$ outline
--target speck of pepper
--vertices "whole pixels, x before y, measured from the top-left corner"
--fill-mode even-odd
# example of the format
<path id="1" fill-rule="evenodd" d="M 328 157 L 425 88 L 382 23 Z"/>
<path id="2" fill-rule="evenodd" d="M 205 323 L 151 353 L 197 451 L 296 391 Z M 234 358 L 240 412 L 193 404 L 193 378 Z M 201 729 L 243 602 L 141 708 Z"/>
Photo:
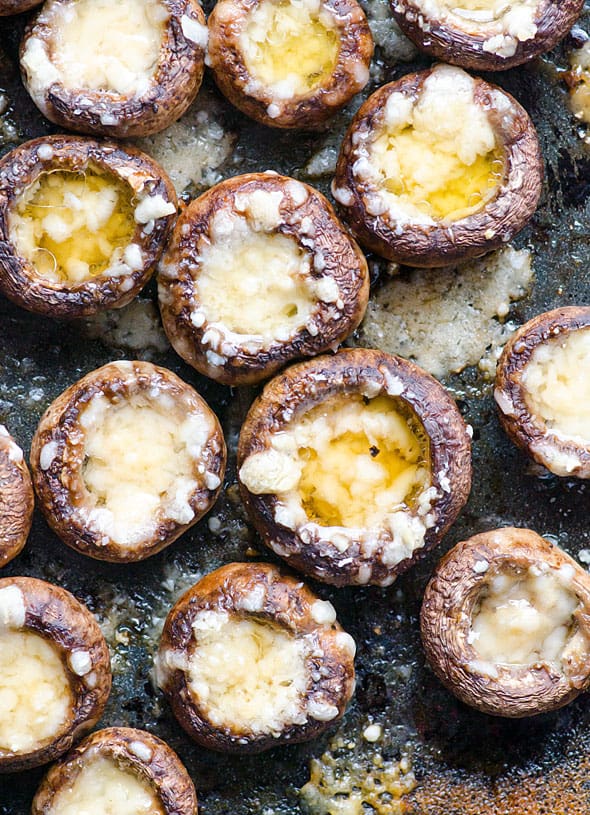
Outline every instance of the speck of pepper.
<path id="1" fill-rule="evenodd" d="M 378 456 L 380 452 L 379 448 L 374 445 L 373 444 L 370 448 L 370 454 L 372 458 L 374 458 Z"/>

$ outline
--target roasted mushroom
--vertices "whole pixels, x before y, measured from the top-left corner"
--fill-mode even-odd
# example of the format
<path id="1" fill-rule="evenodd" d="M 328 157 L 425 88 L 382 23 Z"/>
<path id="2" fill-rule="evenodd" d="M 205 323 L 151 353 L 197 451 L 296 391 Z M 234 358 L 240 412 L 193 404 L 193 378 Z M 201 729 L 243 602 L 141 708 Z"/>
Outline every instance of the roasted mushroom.
<path id="1" fill-rule="evenodd" d="M 164 328 L 173 347 L 188 363 L 207 376 L 227 384 L 240 385 L 266 379 L 291 360 L 317 354 L 341 343 L 361 322 L 368 300 L 369 279 L 366 259 L 340 223 L 328 201 L 312 187 L 272 172 L 237 176 L 221 183 L 190 204 L 180 217 L 171 242 L 160 264 L 159 295 Z"/>
<path id="2" fill-rule="evenodd" d="M 169 177 L 150 157 L 134 149 L 81 137 L 58 135 L 30 141 L 9 152 L 0 162 L 0 291 L 20 306 L 34 312 L 61 318 L 86 316 L 99 310 L 123 306 L 132 300 L 148 281 L 164 246 L 176 213 L 176 195 Z"/>
<path id="3" fill-rule="evenodd" d="M 213 505 L 223 480 L 226 454 L 222 431 L 214 414 L 195 391 L 170 371 L 145 362 L 120 361 L 108 364 L 88 374 L 58 397 L 44 414 L 32 442 L 31 461 L 34 483 L 42 510 L 49 524 L 65 543 L 80 552 L 100 560 L 128 562 L 141 560 L 160 551 L 198 521 Z"/>
<path id="4" fill-rule="evenodd" d="M 32 815 L 79 815 L 83 813 L 115 813 L 124 815 L 197 815 L 197 800 L 193 782 L 176 754 L 165 742 L 145 731 L 131 728 L 114 727 L 97 731 L 87 738 L 48 772 L 35 796 L 32 807 Z"/>
<path id="5" fill-rule="evenodd" d="M 11 437 L 4 426 L 0 424 L 0 567 L 5 565 L 20 553 L 26 542 L 31 526 L 34 503 L 33 489 L 28 469 L 21 449 Z"/>
<path id="6" fill-rule="evenodd" d="M 373 42 L 367 20 L 357 0 L 218 0 L 209 18 L 209 43 L 208 60 L 219 88 L 230 101 L 244 113 L 265 125 L 283 128 L 308 128 L 320 125 L 344 105 L 368 83 Z"/>
<path id="7" fill-rule="evenodd" d="M 295 365 L 271 381 L 252 406 L 241 431 L 238 452 L 239 477 L 244 504 L 264 543 L 293 567 L 322 581 L 339 585 L 371 583 L 386 586 L 442 538 L 467 500 L 471 481 L 470 440 L 466 426 L 453 400 L 436 380 L 409 361 L 374 350 L 356 348 Z"/>
<path id="8" fill-rule="evenodd" d="M 453 66 L 440 65 L 404 77 L 380 88 L 362 105 L 343 140 L 332 191 L 360 244 L 391 260 L 422 267 L 440 266 L 480 255 L 504 244 L 526 224 L 536 209 L 542 184 L 542 159 L 535 129 L 526 111 L 506 92 Z"/>
<path id="9" fill-rule="evenodd" d="M 0 17 L 23 13 L 40 4 L 44 0 L 0 0 Z"/>
<path id="10" fill-rule="evenodd" d="M 510 438 L 536 461 L 557 475 L 590 478 L 590 385 L 588 374 L 590 362 L 590 307 L 574 306 L 560 308 L 539 315 L 518 329 L 507 344 L 499 360 L 494 394 L 499 410 L 500 421 Z"/>
<path id="11" fill-rule="evenodd" d="M 21 47 L 21 66 L 23 81 L 35 104 L 48 119 L 59 126 L 79 132 L 117 137 L 145 136 L 161 131 L 181 116 L 197 95 L 202 79 L 207 36 L 204 14 L 197 0 L 106 0 L 47 0 L 25 32 Z"/>
<path id="12" fill-rule="evenodd" d="M 563 551 L 528 529 L 504 528 L 479 534 L 458 544 L 441 560 L 425 592 L 421 614 L 421 634 L 426 654 L 434 671 L 446 687 L 465 703 L 485 713 L 509 717 L 524 717 L 556 709 L 568 703 L 590 685 L 590 579 L 587 573 Z"/>
<path id="13" fill-rule="evenodd" d="M 28 577 L 0 578 L 0 773 L 23 770 L 49 762 L 66 752 L 100 717 L 110 692 L 111 684 L 110 661 L 108 647 L 93 615 L 67 591 L 40 580 Z"/>
<path id="14" fill-rule="evenodd" d="M 423 51 L 446 62 L 467 68 L 484 71 L 504 70 L 526 62 L 551 49 L 565 36 L 582 11 L 584 0 L 515 0 L 517 2 L 468 0 L 390 0 L 394 15 L 405 34 Z"/>
<path id="15" fill-rule="evenodd" d="M 342 716 L 354 690 L 354 640 L 336 623 L 336 613 L 331 603 L 319 599 L 304 585 L 271 565 L 259 563 L 232 563 L 208 574 L 187 592 L 171 610 L 166 621 L 156 659 L 156 680 L 168 698 L 178 720 L 192 738 L 200 744 L 218 751 L 257 753 L 280 744 L 300 742 L 316 737 Z"/>

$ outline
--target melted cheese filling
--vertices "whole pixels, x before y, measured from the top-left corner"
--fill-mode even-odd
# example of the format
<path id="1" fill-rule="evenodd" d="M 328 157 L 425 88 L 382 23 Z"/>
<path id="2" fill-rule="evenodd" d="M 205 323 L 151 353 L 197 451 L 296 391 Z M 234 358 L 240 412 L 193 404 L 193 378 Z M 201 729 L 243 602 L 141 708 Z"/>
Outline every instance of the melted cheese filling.
<path id="1" fill-rule="evenodd" d="M 132 201 L 129 188 L 114 177 L 88 169 L 84 174 L 67 171 L 44 173 L 17 200 L 15 208 L 9 212 L 9 234 L 18 254 L 30 262 L 39 276 L 57 283 L 75 284 L 91 279 L 122 261 L 125 248 L 129 246 L 135 230 Z"/>
<path id="2" fill-rule="evenodd" d="M 196 281 L 196 293 L 208 321 L 220 324 L 234 333 L 263 336 L 267 341 L 277 338 L 277 331 L 284 340 L 302 327 L 317 307 L 317 301 L 309 282 L 311 256 L 300 248 L 296 240 L 290 236 L 252 229 L 245 219 L 237 219 L 233 230 L 229 235 L 203 246 L 200 252 L 200 267 Z"/>
<path id="3" fill-rule="evenodd" d="M 530 569 L 525 573 L 501 573 L 492 578 L 475 610 L 469 639 L 480 659 L 493 664 L 530 665 L 540 661 L 559 664 L 574 624 L 572 616 L 579 604 L 578 598 L 564 586 L 558 575 L 550 572 L 542 573 Z"/>
<path id="4" fill-rule="evenodd" d="M 159 521 L 169 518 L 183 524 L 190 522 L 195 514 L 189 502 L 198 484 L 194 473 L 207 433 L 203 418 L 197 414 L 181 419 L 173 404 L 137 395 L 116 405 L 102 397 L 95 397 L 81 416 L 81 423 L 85 429 L 85 444 L 82 474 L 87 491 L 87 501 L 92 507 L 90 522 L 120 545 L 134 545 L 144 540 L 154 532 Z"/>
<path id="5" fill-rule="evenodd" d="M 327 80 L 336 67 L 339 51 L 339 38 L 332 15 L 321 7 L 319 0 L 261 0 L 248 15 L 245 26 L 240 36 L 240 45 L 247 72 L 259 83 L 268 86 L 278 98 L 290 98 L 309 93 Z"/>
<path id="6" fill-rule="evenodd" d="M 73 700 L 66 670 L 60 654 L 52 644 L 36 633 L 2 629 L 0 633 L 0 750 L 18 753 L 26 753 L 53 740 L 66 730 L 72 711 Z"/>
<path id="7" fill-rule="evenodd" d="M 590 125 L 590 40 L 583 47 L 572 52 L 570 58 L 570 62 L 573 74 L 578 81 L 576 85 L 570 90 L 570 104 L 574 115 L 586 123 Z"/>
<path id="8" fill-rule="evenodd" d="M 202 611 L 196 618 L 193 626 L 196 640 L 196 644 L 189 658 L 188 672 L 190 689 L 198 705 L 204 710 L 212 724 L 229 728 L 234 732 L 279 734 L 288 724 L 301 724 L 306 721 L 305 698 L 309 680 L 306 658 L 306 643 L 283 629 L 252 618 L 239 619 L 218 611 Z"/>
<path id="9" fill-rule="evenodd" d="M 137 774 L 109 758 L 98 755 L 85 763 L 72 780 L 56 793 L 46 815 L 165 815 L 161 802 L 149 783 Z"/>
<path id="10" fill-rule="evenodd" d="M 59 72 L 61 81 L 66 88 L 112 92 L 124 95 L 141 95 L 146 92 L 157 69 L 168 11 L 159 0 L 73 0 L 75 1 L 52 6 L 52 62 Z"/>
<path id="11" fill-rule="evenodd" d="M 587 374 L 590 361 L 590 329 L 575 330 L 537 346 L 523 371 L 521 380 L 524 388 L 527 405 L 533 416 L 542 420 L 550 431 L 559 437 L 585 445 L 590 444 L 590 379 Z"/>
<path id="12" fill-rule="evenodd" d="M 381 199 L 391 212 L 420 221 L 426 219 L 452 221 L 467 217 L 479 211 L 496 195 L 504 173 L 504 161 L 491 124 L 485 110 L 473 100 L 474 83 L 472 79 L 459 69 L 441 65 L 428 77 L 418 98 L 414 100 L 399 93 L 392 94 L 386 103 L 382 125 L 369 147 L 367 160 L 355 163 L 353 170 L 358 177 L 369 179 L 376 188 Z"/>

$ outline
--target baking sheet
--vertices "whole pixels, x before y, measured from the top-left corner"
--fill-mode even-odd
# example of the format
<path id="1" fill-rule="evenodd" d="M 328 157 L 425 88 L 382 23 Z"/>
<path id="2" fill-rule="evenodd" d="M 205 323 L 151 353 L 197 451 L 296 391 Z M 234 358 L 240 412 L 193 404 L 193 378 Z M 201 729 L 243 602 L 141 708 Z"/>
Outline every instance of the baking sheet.
<path id="1" fill-rule="evenodd" d="M 474 430 L 474 489 L 466 509 L 441 546 L 388 589 L 335 589 L 315 584 L 316 592 L 335 604 L 341 623 L 358 640 L 358 690 L 346 718 L 320 740 L 304 745 L 281 748 L 257 757 L 229 757 L 202 750 L 186 738 L 150 679 L 152 657 L 164 617 L 176 597 L 202 574 L 232 560 L 275 559 L 263 551 L 244 521 L 237 494 L 233 453 L 240 425 L 255 389 L 229 390 L 199 376 L 168 349 L 157 324 L 153 283 L 130 313 L 78 323 L 62 323 L 31 315 L 0 299 L 0 419 L 27 451 L 41 413 L 62 390 L 90 370 L 114 359 L 140 357 L 167 366 L 197 388 L 219 414 L 231 451 L 224 495 L 207 518 L 168 549 L 144 563 L 123 567 L 91 561 L 67 549 L 50 531 L 37 512 L 26 551 L 3 570 L 2 575 L 35 575 L 68 588 L 98 615 L 113 655 L 114 687 L 101 724 L 145 727 L 168 741 L 185 762 L 195 782 L 203 815 L 294 814 L 310 810 L 314 815 L 418 814 L 582 815 L 590 811 L 590 711 L 586 694 L 563 710 L 529 720 L 505 722 L 468 710 L 443 689 L 423 662 L 417 622 L 422 592 L 437 559 L 456 541 L 485 529 L 507 524 L 526 525 L 549 537 L 584 562 L 590 543 L 587 483 L 540 474 L 505 438 L 496 419 L 489 382 L 476 367 L 444 378 Z M 539 132 L 546 163 L 546 185 L 542 203 L 532 222 L 515 244 L 532 249 L 535 281 L 531 292 L 513 307 L 510 316 L 517 324 L 552 306 L 589 303 L 590 247 L 590 156 L 580 134 L 581 125 L 569 113 L 560 71 L 566 64 L 563 48 L 530 66 L 487 77 L 513 93 L 531 113 Z M 343 129 L 361 100 L 356 100 L 320 134 L 274 132 L 248 121 L 220 98 L 207 78 L 199 106 L 213 106 L 215 119 L 234 144 L 215 172 L 218 177 L 272 168 L 329 189 L 329 171 Z M 14 63 L 23 20 L 0 20 L 0 87 L 5 93 L 6 110 L 0 118 L 0 150 L 53 129 L 35 110 L 20 84 Z M 371 88 L 427 64 L 396 34 L 382 0 L 372 0 L 366 5 L 378 43 Z M 25 815 L 44 769 L 0 778 L 0 815 Z M 372 744 L 361 735 L 370 722 L 382 725 L 383 738 Z M 385 275 L 385 264 L 370 258 L 375 287 Z M 196 193 L 212 178 L 206 175 L 191 188 Z"/>

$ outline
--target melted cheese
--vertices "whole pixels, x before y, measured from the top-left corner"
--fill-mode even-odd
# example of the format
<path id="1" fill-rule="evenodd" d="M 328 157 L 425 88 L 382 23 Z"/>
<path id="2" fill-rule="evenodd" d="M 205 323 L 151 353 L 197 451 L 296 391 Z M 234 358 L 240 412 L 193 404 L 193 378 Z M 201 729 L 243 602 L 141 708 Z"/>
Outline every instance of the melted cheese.
<path id="1" fill-rule="evenodd" d="M 51 643 L 37 634 L 31 632 L 0 629 L 0 749 L 17 753 L 26 753 L 53 740 L 66 730 L 70 719 L 73 701 L 66 669 L 59 653 Z"/>
<path id="2" fill-rule="evenodd" d="M 77 0 L 67 3 L 53 3 L 44 14 L 51 17 L 54 40 L 52 60 L 60 75 L 60 80 L 66 88 L 114 92 L 125 95 L 142 95 L 148 88 L 157 68 L 164 31 L 164 24 L 170 14 L 160 0 Z"/>
<path id="3" fill-rule="evenodd" d="M 248 220 L 240 217 L 232 220 L 232 228 L 229 234 L 219 236 L 209 244 L 203 244 L 198 257 L 200 264 L 195 288 L 200 307 L 209 323 L 219 323 L 234 333 L 261 336 L 268 341 L 279 337 L 287 339 L 304 325 L 318 304 L 309 279 L 311 255 L 301 248 L 295 239 L 286 235 L 254 229 Z"/>
<path id="4" fill-rule="evenodd" d="M 359 159 L 353 166 L 354 176 L 375 186 L 384 208 L 407 219 L 430 222 L 434 220 L 454 221 L 480 211 L 496 193 L 504 173 L 504 161 L 487 113 L 474 99 L 474 82 L 466 73 L 457 68 L 440 65 L 425 81 L 420 96 L 414 100 L 398 92 L 391 95 L 386 103 L 382 123 L 368 149 L 358 148 Z"/>
<path id="5" fill-rule="evenodd" d="M 205 611 L 197 615 L 194 624 L 196 644 L 189 658 L 188 670 L 190 690 L 196 701 L 214 725 L 231 728 L 234 732 L 279 734 L 288 724 L 302 724 L 306 722 L 305 700 L 309 679 L 306 663 L 307 647 L 305 640 L 296 638 L 286 630 L 254 619 L 238 619 L 218 611 Z"/>
<path id="6" fill-rule="evenodd" d="M 587 374 L 590 357 L 590 328 L 570 332 L 537 346 L 525 367 L 521 378 L 527 404 L 533 416 L 544 422 L 548 429 L 558 437 L 585 445 L 590 444 L 590 381 Z"/>
<path id="7" fill-rule="evenodd" d="M 577 597 L 564 586 L 558 575 L 550 572 L 540 574 L 532 569 L 525 573 L 502 573 L 492 578 L 474 613 L 469 640 L 480 659 L 491 664 L 531 665 L 539 661 L 559 664 L 565 647 L 573 627 L 572 615 L 579 604 Z"/>
<path id="8" fill-rule="evenodd" d="M 268 87 L 276 98 L 288 99 L 310 93 L 329 78 L 337 64 L 339 49 L 339 39 L 333 18 L 327 10 L 321 8 L 320 0 L 263 0 L 254 6 L 247 16 L 244 28 L 240 36 L 240 46 L 247 71 L 255 81 Z"/>
<path id="9" fill-rule="evenodd" d="M 161 801 L 149 783 L 138 774 L 109 758 L 95 754 L 91 759 L 87 760 L 75 777 L 55 794 L 46 815 L 165 815 Z"/>
<path id="10" fill-rule="evenodd" d="M 89 522 L 122 546 L 137 544 L 153 534 L 158 522 L 164 519 L 172 519 L 179 523 L 189 523 L 195 515 L 189 502 L 198 485 L 195 470 L 207 433 L 202 416 L 190 415 L 182 420 L 167 401 L 150 400 L 138 395 L 117 405 L 100 396 L 91 401 L 80 419 L 85 431 L 85 456 L 82 475 L 88 492 L 87 501 L 91 508 Z"/>
<path id="11" fill-rule="evenodd" d="M 9 213 L 9 234 L 18 254 L 30 262 L 39 276 L 58 283 L 75 284 L 88 280 L 109 270 L 116 274 L 123 270 L 119 267 L 124 263 L 127 272 L 143 266 L 141 254 L 137 262 L 125 263 L 135 228 L 130 191 L 128 187 L 114 178 L 88 168 L 84 174 L 67 171 L 44 173 L 18 198 L 15 206 Z"/>

